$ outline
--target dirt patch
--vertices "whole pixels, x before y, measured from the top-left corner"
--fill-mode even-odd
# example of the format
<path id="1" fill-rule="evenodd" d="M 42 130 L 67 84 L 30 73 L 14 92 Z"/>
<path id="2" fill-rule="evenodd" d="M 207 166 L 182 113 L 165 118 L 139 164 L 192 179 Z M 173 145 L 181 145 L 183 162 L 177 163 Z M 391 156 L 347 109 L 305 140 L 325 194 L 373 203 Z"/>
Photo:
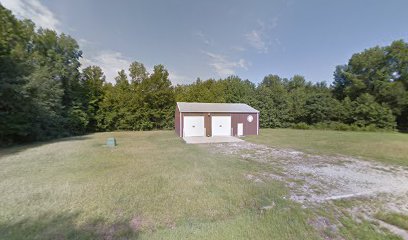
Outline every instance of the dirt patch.
<path id="1" fill-rule="evenodd" d="M 408 191 L 408 171 L 402 167 L 392 166 L 356 158 L 341 155 L 335 156 L 309 154 L 299 151 L 291 149 L 275 148 L 263 145 L 246 142 L 239 143 L 211 144 L 211 150 L 217 153 L 238 155 L 242 159 L 271 164 L 281 171 L 279 174 L 263 172 L 257 173 L 247 173 L 246 178 L 251 181 L 260 182 L 264 181 L 265 177 L 269 177 L 270 179 L 284 182 L 291 190 L 290 198 L 295 201 L 305 204 L 312 203 L 318 203 L 333 200 L 348 198 L 368 196 L 377 196 L 383 192 L 394 197 L 404 197 Z"/>
<path id="2" fill-rule="evenodd" d="M 301 203 L 304 208 L 314 207 L 324 203 L 333 205 L 335 201 L 347 199 L 354 201 L 352 205 L 342 207 L 357 221 L 374 219 L 374 215 L 379 211 L 390 211 L 408 214 L 408 169 L 403 167 L 384 164 L 348 156 L 338 155 L 322 155 L 310 154 L 291 149 L 277 148 L 246 142 L 239 143 L 213 144 L 209 150 L 219 154 L 235 155 L 246 161 L 253 161 L 273 166 L 273 172 L 251 172 L 246 174 L 245 178 L 258 184 L 265 184 L 269 181 L 280 181 L 290 189 L 289 199 Z M 332 235 L 336 236 L 337 229 L 335 224 L 331 224 L 328 220 L 322 217 L 309 222 L 325 237 Z M 391 232 L 397 234 L 406 240 L 407 233 L 395 227 L 380 223 L 379 226 L 387 228 Z"/>
<path id="3" fill-rule="evenodd" d="M 250 174 L 246 174 L 245 177 L 248 181 L 249 180 L 259 183 L 263 183 L 264 181 L 260 178 L 254 175 Z"/>
<path id="4" fill-rule="evenodd" d="M 139 232 L 142 228 L 143 225 L 142 218 L 138 216 L 137 216 L 133 218 L 132 218 L 129 224 L 130 228 L 135 232 Z"/>
<path id="5" fill-rule="evenodd" d="M 143 218 L 140 216 L 134 216 L 129 222 L 129 226 L 133 233 L 138 233 L 142 231 L 151 232 L 155 231 L 157 226 L 151 221 L 149 219 Z"/>
<path id="6" fill-rule="evenodd" d="M 320 216 L 317 217 L 309 221 L 309 224 L 315 228 L 323 239 L 338 240 L 343 240 L 343 238 L 337 233 L 339 232 L 337 224 L 333 224 L 328 218 Z"/>

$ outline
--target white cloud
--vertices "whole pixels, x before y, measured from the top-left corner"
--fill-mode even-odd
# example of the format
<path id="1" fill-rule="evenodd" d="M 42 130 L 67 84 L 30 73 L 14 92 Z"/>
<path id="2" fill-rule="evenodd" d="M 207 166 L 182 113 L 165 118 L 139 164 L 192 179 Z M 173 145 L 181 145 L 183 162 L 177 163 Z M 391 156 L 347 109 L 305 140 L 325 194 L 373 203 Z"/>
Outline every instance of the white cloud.
<path id="1" fill-rule="evenodd" d="M 130 59 L 124 56 L 122 53 L 114 51 L 102 51 L 92 56 L 88 57 L 86 56 L 81 59 L 82 69 L 88 66 L 95 65 L 101 67 L 106 77 L 107 82 L 115 83 L 115 78 L 120 70 L 124 69 L 128 75 L 129 73 L 128 69 L 131 63 Z M 183 84 L 191 81 L 192 80 L 188 77 L 171 70 L 168 70 L 169 74 L 169 78 L 173 85 L 179 84 Z M 152 74 L 154 68 L 151 66 L 145 66 L 147 71 Z"/>
<path id="2" fill-rule="evenodd" d="M 115 51 L 105 50 L 106 51 L 101 51 L 91 56 L 85 56 L 81 59 L 82 69 L 88 66 L 95 65 L 101 67 L 106 77 L 106 81 L 114 83 L 115 79 L 119 70 L 123 69 L 127 72 L 131 62 L 131 61 L 120 53 Z"/>
<path id="3" fill-rule="evenodd" d="M 200 38 L 203 43 L 207 45 L 212 46 L 212 44 L 213 44 L 211 39 L 206 36 L 202 31 L 198 30 L 199 31 L 195 31 L 194 34 L 196 36 Z"/>
<path id="4" fill-rule="evenodd" d="M 249 44 L 250 45 L 257 50 L 262 53 L 267 53 L 272 42 L 268 36 L 268 32 L 272 29 L 276 28 L 278 25 L 278 17 L 274 17 L 270 22 L 269 24 L 265 24 L 263 21 L 259 20 L 257 21 L 258 27 L 249 32 L 250 33 L 245 34 L 245 36 Z"/>
<path id="5" fill-rule="evenodd" d="M 173 85 L 182 84 L 183 84 L 193 81 L 189 77 L 179 74 L 176 72 L 169 70 L 169 78 Z"/>
<path id="6" fill-rule="evenodd" d="M 87 40 L 83 38 L 79 38 L 78 43 L 79 44 L 81 48 L 91 47 L 97 44 L 97 43 Z"/>
<path id="7" fill-rule="evenodd" d="M 81 38 L 77 40 L 82 50 L 87 49 L 80 60 L 82 69 L 88 66 L 96 65 L 102 68 L 108 82 L 115 82 L 114 78 L 117 76 L 118 71 L 123 69 L 127 72 L 130 65 L 131 61 L 120 52 L 108 50 L 95 50 L 97 43 Z M 59 32 L 60 21 L 56 17 L 53 12 L 44 5 L 38 0 L 0 0 L 2 5 L 10 10 L 19 18 L 31 19 L 38 27 L 48 28 Z M 173 71 L 169 71 L 169 77 L 173 84 L 182 83 L 191 80 L 187 77 Z M 195 35 L 201 38 L 204 43 L 211 46 L 211 42 L 201 31 L 197 31 Z M 152 73 L 153 67 L 146 66 L 147 70 Z"/>
<path id="8" fill-rule="evenodd" d="M 235 74 L 235 70 L 240 68 L 248 70 L 248 63 L 243 59 L 239 59 L 238 61 L 234 61 L 228 60 L 228 58 L 227 57 L 222 55 L 204 51 L 204 55 L 205 53 L 211 60 L 209 64 L 212 68 L 213 67 L 216 72 L 220 77 L 224 77 Z"/>
<path id="9" fill-rule="evenodd" d="M 26 18 L 31 20 L 39 27 L 52 29 L 60 33 L 59 28 L 60 22 L 57 18 L 52 11 L 45 6 L 38 0 L 0 0 L 1 4 L 5 7 L 9 9 L 19 18 Z"/>
<path id="10" fill-rule="evenodd" d="M 245 35 L 248 41 L 251 46 L 257 49 L 261 52 L 265 53 L 268 51 L 268 47 L 266 42 L 264 40 L 262 34 L 263 36 L 263 33 L 257 30 L 253 30 L 249 33 L 248 33 Z"/>
<path id="11" fill-rule="evenodd" d="M 277 27 L 278 26 L 278 22 L 279 18 L 277 16 L 273 18 L 272 17 L 271 24 L 269 26 L 270 29 L 273 29 Z"/>
<path id="12" fill-rule="evenodd" d="M 245 48 L 241 46 L 232 46 L 231 49 L 237 52 L 241 52 L 246 51 L 246 48 Z"/>

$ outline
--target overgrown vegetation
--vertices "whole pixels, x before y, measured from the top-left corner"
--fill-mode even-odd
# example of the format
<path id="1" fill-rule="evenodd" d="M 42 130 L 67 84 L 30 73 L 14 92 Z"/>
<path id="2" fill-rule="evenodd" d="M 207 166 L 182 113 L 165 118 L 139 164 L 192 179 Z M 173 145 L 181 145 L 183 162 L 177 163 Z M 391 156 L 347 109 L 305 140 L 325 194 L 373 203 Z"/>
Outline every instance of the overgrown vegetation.
<path id="1" fill-rule="evenodd" d="M 369 222 L 365 220 L 360 221 L 362 222 L 357 223 L 350 218 L 343 218 L 342 217 L 341 222 L 343 226 L 340 230 L 345 239 L 354 239 L 359 240 L 357 239 L 388 240 L 401 240 L 403 239 L 399 236 L 394 235 L 386 232 L 380 231 L 379 230 L 378 226 L 376 226 Z"/>
<path id="2" fill-rule="evenodd" d="M 298 75 L 288 79 L 273 75 L 267 75 L 258 85 L 233 75 L 225 79 L 198 80 L 192 84 L 172 86 L 167 71 L 163 65 L 156 65 L 152 73 L 148 72 L 142 63 L 134 62 L 129 66 L 129 77 L 124 70 L 119 71 L 114 84 L 111 79 L 106 79 L 100 67 L 91 66 L 81 70 L 79 60 L 82 54 L 76 41 L 69 36 L 45 29 L 37 29 L 30 20 L 19 21 L 10 12 L 0 5 L 0 144 L 40 140 L 98 131 L 166 129 L 173 127 L 173 114 L 176 101 L 217 102 L 246 102 L 261 111 L 260 124 L 262 128 L 293 127 L 306 129 L 310 126 L 347 130 L 406 129 L 408 124 L 408 44 L 402 40 L 396 41 L 389 46 L 371 48 L 352 56 L 347 65 L 337 67 L 334 74 L 334 82 L 330 87 L 322 83 L 313 83 Z"/>
<path id="3" fill-rule="evenodd" d="M 405 230 L 408 230 L 408 216 L 398 213 L 386 213 L 380 212 L 375 215 L 376 217 L 377 218 L 385 222 L 393 225 Z"/>

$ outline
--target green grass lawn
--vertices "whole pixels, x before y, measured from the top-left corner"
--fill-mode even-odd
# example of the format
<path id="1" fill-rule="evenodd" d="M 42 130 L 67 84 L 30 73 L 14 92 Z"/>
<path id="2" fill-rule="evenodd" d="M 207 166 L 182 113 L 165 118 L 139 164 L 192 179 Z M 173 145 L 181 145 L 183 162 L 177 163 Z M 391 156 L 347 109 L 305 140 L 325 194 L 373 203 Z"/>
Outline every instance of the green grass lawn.
<path id="1" fill-rule="evenodd" d="M 151 132 L 126 132 L 102 133 L 22 146 L 0 149 L 0 239 L 181 239 L 319 239 L 321 235 L 310 223 L 317 214 L 310 209 L 305 209 L 286 198 L 287 190 L 281 183 L 274 181 L 262 184 L 244 179 L 246 173 L 274 168 L 270 165 L 255 162 L 243 161 L 235 157 L 211 153 L 207 147 L 185 144 L 171 131 L 153 131 Z M 117 138 L 118 145 L 115 149 L 104 146 L 106 139 L 112 136 Z M 269 135 L 275 136 L 274 130 L 264 130 L 260 139 L 265 139 Z M 260 207 L 275 204 L 271 210 L 261 213 Z M 379 239 L 391 239 L 386 235 L 372 232 Z"/>
<path id="2" fill-rule="evenodd" d="M 246 140 L 278 147 L 291 148 L 311 153 L 322 154 L 340 154 L 361 157 L 368 159 L 377 160 L 382 162 L 408 166 L 408 134 L 393 132 L 350 132 L 322 130 L 306 130 L 284 129 L 260 129 L 260 136 L 251 136 L 246 138 Z"/>
<path id="3" fill-rule="evenodd" d="M 388 223 L 399 227 L 400 228 L 408 231 L 408 216 L 406 215 L 401 214 L 397 213 L 385 213 L 381 212 L 376 214 L 376 218 Z"/>
<path id="4" fill-rule="evenodd" d="M 4 149 L 0 151 L 0 239 L 71 239 L 118 238 L 123 237 L 147 239 L 178 239 L 182 238 L 209 239 L 317 239 L 317 234 L 308 224 L 308 213 L 292 202 L 283 199 L 285 188 L 277 183 L 261 185 L 245 180 L 244 174 L 261 166 L 209 153 L 208 149 L 198 146 L 184 144 L 173 132 L 166 131 L 158 132 L 127 132 L 101 133 L 51 142 Z M 117 137 L 118 146 L 112 149 L 104 146 L 106 138 L 111 136 Z M 259 207 L 276 203 L 276 209 L 267 213 L 259 214 Z"/>

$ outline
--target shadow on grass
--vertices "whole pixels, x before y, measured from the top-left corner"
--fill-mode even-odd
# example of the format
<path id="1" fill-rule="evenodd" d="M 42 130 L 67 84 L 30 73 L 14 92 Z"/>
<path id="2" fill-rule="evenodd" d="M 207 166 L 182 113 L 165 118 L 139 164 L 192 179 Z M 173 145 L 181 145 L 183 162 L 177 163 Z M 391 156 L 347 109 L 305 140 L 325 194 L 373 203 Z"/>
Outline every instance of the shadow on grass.
<path id="1" fill-rule="evenodd" d="M 84 223 L 78 224 L 77 220 L 80 214 L 76 213 L 60 214 L 47 213 L 35 218 L 27 218 L 15 223 L 0 223 L 0 239 L 6 239 L 10 240 L 19 239 L 95 239 L 137 239 L 139 234 L 137 229 L 133 229 L 129 223 L 120 223 L 108 224 L 102 219 L 97 219 Z"/>
<path id="2" fill-rule="evenodd" d="M 90 139 L 90 137 L 85 135 L 84 136 L 80 136 L 68 137 L 56 139 L 45 141 L 40 141 L 32 143 L 23 144 L 7 146 L 0 146 L 0 159 L 9 155 L 12 155 L 18 153 L 23 152 L 30 149 L 40 147 L 44 145 L 68 141 L 78 141 Z"/>

